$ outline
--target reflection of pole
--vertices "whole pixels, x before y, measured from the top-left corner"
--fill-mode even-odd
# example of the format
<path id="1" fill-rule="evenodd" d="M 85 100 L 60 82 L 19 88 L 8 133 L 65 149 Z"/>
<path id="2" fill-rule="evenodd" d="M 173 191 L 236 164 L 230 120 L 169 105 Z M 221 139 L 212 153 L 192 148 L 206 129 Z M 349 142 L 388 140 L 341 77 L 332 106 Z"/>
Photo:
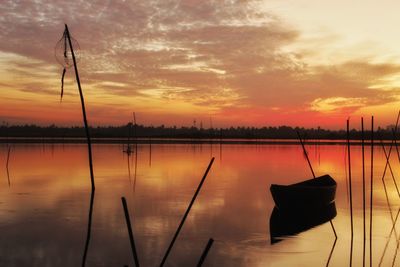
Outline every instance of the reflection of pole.
<path id="1" fill-rule="evenodd" d="M 11 148 L 11 146 L 8 147 L 7 159 L 6 163 L 6 167 L 8 182 L 9 187 L 10 187 L 10 183 L 9 170 L 9 163 Z"/>
<path id="2" fill-rule="evenodd" d="M 335 240 L 332 246 L 328 259 L 326 265 L 326 267 L 328 267 L 332 256 L 333 254 L 334 249 L 336 245 L 337 239 L 336 237 Z"/>
<path id="3" fill-rule="evenodd" d="M 344 159 L 345 169 L 345 173 L 346 189 L 347 203 L 349 203 L 349 190 L 348 179 L 347 162 L 347 157 L 346 152 L 347 148 L 345 145 L 344 150 Z"/>
<path id="4" fill-rule="evenodd" d="M 396 131 L 393 129 L 392 128 L 393 136 L 394 144 L 397 152 L 399 163 L 400 161 L 400 153 L 399 151 L 397 142 L 396 137 Z"/>
<path id="5" fill-rule="evenodd" d="M 160 265 L 160 267 L 162 267 L 165 263 L 168 256 L 175 242 L 182 227 L 196 198 L 205 180 L 212 165 L 214 161 L 214 157 L 213 157 L 210 162 L 205 172 L 197 189 L 185 213 L 170 244 L 164 256 Z"/>
<path id="6" fill-rule="evenodd" d="M 149 141 L 149 166 L 151 166 L 152 158 L 152 141 L 150 136 Z"/>
<path id="7" fill-rule="evenodd" d="M 307 161 L 313 176 L 313 178 L 316 178 L 315 174 L 312 167 L 311 163 L 309 159 L 308 154 L 305 147 L 302 139 L 299 132 L 297 130 L 296 132 L 297 134 L 303 149 L 303 152 L 306 157 Z M 330 224 L 332 228 L 334 235 L 335 235 L 335 239 L 337 239 L 337 234 L 334 226 L 332 222 L 332 220 L 330 220 Z"/>
<path id="8" fill-rule="evenodd" d="M 132 252 L 134 259 L 136 267 L 139 267 L 139 261 L 134 240 L 133 233 L 131 225 L 129 213 L 125 197 L 122 197 L 121 199 L 122 201 L 125 217 L 128 230 L 129 237 L 131 246 Z"/>
<path id="9" fill-rule="evenodd" d="M 131 177 L 130 162 L 130 154 L 127 154 L 127 158 L 128 168 L 128 174 L 129 180 L 131 183 Z"/>
<path id="10" fill-rule="evenodd" d="M 222 161 L 222 127 L 220 130 L 220 138 L 219 147 L 220 161 Z"/>
<path id="11" fill-rule="evenodd" d="M 394 138 L 391 143 L 388 154 L 388 157 L 389 159 L 392 151 L 392 148 L 395 142 L 395 137 L 398 126 L 400 115 L 400 111 L 399 111 L 396 122 L 394 132 L 393 130 Z M 389 162 L 389 160 L 387 160 L 385 165 L 383 174 L 382 176 L 382 180 L 384 179 L 387 169 Z"/>
<path id="12" fill-rule="evenodd" d="M 372 221 L 373 215 L 373 157 L 374 133 L 374 118 L 372 115 L 371 120 L 371 165 L 370 163 L 371 167 L 370 188 L 370 235 L 369 239 L 370 247 L 370 267 L 372 267 L 372 232 L 373 226 L 372 228 L 373 219 Z"/>
<path id="13" fill-rule="evenodd" d="M 365 266 L 365 256 L 366 238 L 366 217 L 365 210 L 366 206 L 365 185 L 365 158 L 364 139 L 364 121 L 362 117 L 361 120 L 361 128 L 362 148 L 362 175 L 363 195 L 363 267 Z"/>
<path id="14" fill-rule="evenodd" d="M 136 150 L 135 156 L 135 160 L 134 175 L 134 180 L 133 191 L 135 192 L 136 183 L 137 171 L 137 167 L 138 151 L 136 146 L 135 150 Z M 137 147 L 137 144 L 136 145 Z"/>
<path id="15" fill-rule="evenodd" d="M 137 149 L 137 130 L 136 117 L 135 112 L 133 112 L 134 126 L 134 131 L 135 145 L 135 149 Z"/>
<path id="16" fill-rule="evenodd" d="M 87 254 L 89 246 L 91 235 L 92 216 L 93 210 L 94 199 L 95 195 L 95 191 L 93 190 L 92 189 L 91 195 L 89 209 L 88 221 L 87 234 L 84 251 L 82 262 L 82 267 L 84 267 L 86 263 Z"/>
<path id="17" fill-rule="evenodd" d="M 212 238 L 210 238 L 205 248 L 197 265 L 197 267 L 203 266 L 202 265 L 208 254 L 208 252 L 212 245 L 214 241 Z"/>
<path id="18" fill-rule="evenodd" d="M 351 241 L 350 260 L 350 266 L 352 266 L 352 262 L 353 244 L 353 216 L 352 197 L 352 186 L 351 167 L 351 161 L 350 146 L 350 142 L 349 123 L 349 118 L 347 121 L 347 145 L 348 159 L 349 179 L 349 183 L 350 203 L 350 207 L 351 227 Z"/>
<path id="19" fill-rule="evenodd" d="M 395 235 L 396 240 L 397 238 L 396 228 L 396 222 L 397 224 L 398 217 L 400 210 L 399 208 L 398 210 L 394 220 L 393 218 L 391 206 L 388 195 L 385 181 L 383 179 L 383 185 L 388 208 L 392 222 L 392 227 L 388 237 L 384 248 L 383 253 L 380 259 L 378 266 L 381 266 L 383 262 L 384 257 L 386 253 L 391 237 L 394 232 Z M 398 240 L 397 239 L 397 244 L 398 244 Z"/>
<path id="20" fill-rule="evenodd" d="M 399 197 L 400 197 L 400 194 L 397 184 L 394 174 L 393 169 L 391 167 L 390 161 L 388 153 L 387 153 L 382 139 L 381 138 L 381 143 L 383 151 L 387 161 L 387 165 L 389 168 L 389 170 L 391 174 L 395 187 Z M 382 179 L 382 182 L 384 182 L 384 179 Z"/>
<path id="21" fill-rule="evenodd" d="M 94 175 L 93 169 L 92 156 L 91 141 L 89 133 L 89 129 L 87 121 L 84 99 L 82 91 L 79 77 L 78 70 L 75 57 L 71 40 L 67 24 L 65 24 L 65 30 L 68 40 L 74 65 L 74 67 L 76 78 L 77 83 L 80 96 L 82 111 L 83 118 L 85 129 L 87 140 L 88 150 L 89 162 L 91 181 L 92 190 L 95 190 Z"/>

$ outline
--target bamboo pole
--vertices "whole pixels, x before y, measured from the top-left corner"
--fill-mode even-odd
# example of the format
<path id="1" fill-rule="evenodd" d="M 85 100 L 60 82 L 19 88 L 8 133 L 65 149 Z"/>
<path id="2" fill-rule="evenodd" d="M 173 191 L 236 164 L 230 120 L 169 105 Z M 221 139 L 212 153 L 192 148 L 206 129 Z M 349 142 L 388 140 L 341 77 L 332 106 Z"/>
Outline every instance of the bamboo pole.
<path id="1" fill-rule="evenodd" d="M 197 267 L 201 267 L 205 260 L 208 254 L 209 249 L 210 249 L 213 244 L 214 240 L 211 238 L 210 238 L 205 248 L 197 265 Z"/>
<path id="2" fill-rule="evenodd" d="M 205 180 L 212 165 L 214 161 L 214 157 L 213 157 L 210 162 L 205 172 L 197 189 L 196 190 L 194 195 L 182 219 L 179 225 L 167 250 L 161 262 L 160 267 L 164 266 L 164 265 L 169 254 L 177 238 L 182 227 L 196 198 Z"/>
<path id="3" fill-rule="evenodd" d="M 351 167 L 351 160 L 350 145 L 349 118 L 347 121 L 347 143 L 348 161 L 349 179 L 349 183 L 350 203 L 350 207 L 351 227 L 351 240 L 350 259 L 350 266 L 352 266 L 352 262 L 353 246 L 353 215 L 352 196 L 352 186 Z"/>
<path id="4" fill-rule="evenodd" d="M 308 155 L 307 151 L 306 150 L 302 139 L 299 132 L 297 130 L 296 132 L 300 141 L 301 145 L 303 149 L 303 152 L 306 158 L 311 171 L 314 178 L 316 177 L 310 161 Z"/>
<path id="5" fill-rule="evenodd" d="M 371 170 L 370 183 L 370 229 L 369 233 L 370 233 L 369 239 L 370 249 L 370 267 L 372 267 L 373 258 L 372 255 L 372 246 L 373 248 L 372 241 L 373 221 L 373 162 L 374 142 L 374 116 L 372 116 L 371 119 L 371 162 L 370 166 Z"/>
<path id="6" fill-rule="evenodd" d="M 128 233 L 130 241 L 132 252 L 134 260 L 136 267 L 139 267 L 139 261 L 134 240 L 133 232 L 130 220 L 129 211 L 127 205 L 127 203 L 125 197 L 121 197 L 121 199 L 123 206 L 126 222 L 128 230 Z"/>
<path id="7" fill-rule="evenodd" d="M 89 162 L 90 172 L 92 191 L 96 190 L 95 189 L 94 176 L 93 166 L 92 155 L 91 141 L 89 132 L 89 128 L 86 114 L 84 98 L 83 93 L 81 87 L 79 75 L 75 56 L 70 35 L 67 24 L 65 24 L 65 31 L 68 41 L 74 65 L 74 67 L 76 78 L 77 83 L 80 96 L 82 111 L 83 119 L 87 141 Z"/>
<path id="8" fill-rule="evenodd" d="M 347 120 L 347 141 L 348 167 L 349 185 L 350 202 L 350 206 L 351 224 L 351 235 L 353 239 L 353 214 L 352 195 L 352 185 L 351 166 L 351 161 L 350 142 L 350 135 L 349 124 L 349 120 Z"/>
<path id="9" fill-rule="evenodd" d="M 363 267 L 365 266 L 366 237 L 366 215 L 365 211 L 366 207 L 366 196 L 365 173 L 365 151 L 364 132 L 364 121 L 362 117 L 361 120 L 361 128 L 362 148 L 362 175 L 363 195 Z"/>

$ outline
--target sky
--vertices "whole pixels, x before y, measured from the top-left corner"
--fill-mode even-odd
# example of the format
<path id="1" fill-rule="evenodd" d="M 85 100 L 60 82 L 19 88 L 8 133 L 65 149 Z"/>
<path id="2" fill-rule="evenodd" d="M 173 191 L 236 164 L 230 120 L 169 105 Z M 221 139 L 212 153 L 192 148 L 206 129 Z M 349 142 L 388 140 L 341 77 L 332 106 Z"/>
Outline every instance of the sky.
<path id="1" fill-rule="evenodd" d="M 68 69 L 65 77 L 64 98 L 60 101 L 62 67 L 56 60 L 57 43 L 61 40 L 66 23 L 77 45 L 75 49 L 79 58 L 78 68 L 85 99 L 89 125 L 121 125 L 132 121 L 132 112 L 136 114 L 137 123 L 146 125 L 191 126 L 195 122 L 203 127 L 252 126 L 260 127 L 281 125 L 343 129 L 349 117 L 353 128 L 359 128 L 362 115 L 368 121 L 374 116 L 377 125 L 394 124 L 400 104 L 400 15 L 400 2 L 389 0 L 376 1 L 264 0 L 121 0 L 117 1 L 3 0 L 0 9 L 0 123 L 50 125 L 82 125 L 80 100 L 73 67 Z"/>

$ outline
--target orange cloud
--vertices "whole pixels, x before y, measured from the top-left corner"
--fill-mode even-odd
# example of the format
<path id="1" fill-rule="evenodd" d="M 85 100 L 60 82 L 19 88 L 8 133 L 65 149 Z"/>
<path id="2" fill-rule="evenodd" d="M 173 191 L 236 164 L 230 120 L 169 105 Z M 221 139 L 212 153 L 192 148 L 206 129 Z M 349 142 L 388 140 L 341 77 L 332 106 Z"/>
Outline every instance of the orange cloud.
<path id="1" fill-rule="evenodd" d="M 299 42 L 302 30 L 291 26 L 271 12 L 264 12 L 258 8 L 259 1 L 204 1 L 200 4 L 196 1 L 123 1 L 104 3 L 42 0 L 34 3 L 7 1 L 0 9 L 2 19 L 0 37 L 4 42 L 0 42 L 0 103 L 9 107 L 0 111 L 0 119 L 18 122 L 69 122 L 80 123 L 79 111 L 70 111 L 79 106 L 73 70 L 69 68 L 66 78 L 63 108 L 58 104 L 61 70 L 54 57 L 54 46 L 61 36 L 64 22 L 68 23 L 73 36 L 78 40 L 81 50 L 79 69 L 88 107 L 90 121 L 99 124 L 113 124 L 126 123 L 132 111 L 140 112 L 146 123 L 191 124 L 193 118 L 214 116 L 221 125 L 309 124 L 316 120 L 330 127 L 340 126 L 339 120 L 373 106 L 388 106 L 399 101 L 396 93 L 398 89 L 394 82 L 399 74 L 400 66 L 393 63 L 374 63 L 373 58 L 362 58 L 311 66 L 306 60 L 313 52 L 303 50 L 293 51 L 286 48 Z M 395 111 L 380 108 L 378 112 L 387 114 Z M 9 99 L 10 94 L 20 99 L 14 101 Z"/>

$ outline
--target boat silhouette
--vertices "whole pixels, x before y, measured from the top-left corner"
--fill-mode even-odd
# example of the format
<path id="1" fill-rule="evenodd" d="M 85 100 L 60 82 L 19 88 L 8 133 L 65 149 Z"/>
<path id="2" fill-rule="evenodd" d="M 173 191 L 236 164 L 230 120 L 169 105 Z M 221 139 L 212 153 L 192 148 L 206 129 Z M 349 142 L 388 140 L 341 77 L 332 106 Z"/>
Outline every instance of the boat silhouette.
<path id="1" fill-rule="evenodd" d="M 287 210 L 301 209 L 302 210 L 316 209 L 323 208 L 334 202 L 335 199 L 337 183 L 330 175 L 324 175 L 319 177 L 314 178 L 301 182 L 289 185 L 285 185 L 271 184 L 270 190 L 276 206 L 278 209 Z"/>

